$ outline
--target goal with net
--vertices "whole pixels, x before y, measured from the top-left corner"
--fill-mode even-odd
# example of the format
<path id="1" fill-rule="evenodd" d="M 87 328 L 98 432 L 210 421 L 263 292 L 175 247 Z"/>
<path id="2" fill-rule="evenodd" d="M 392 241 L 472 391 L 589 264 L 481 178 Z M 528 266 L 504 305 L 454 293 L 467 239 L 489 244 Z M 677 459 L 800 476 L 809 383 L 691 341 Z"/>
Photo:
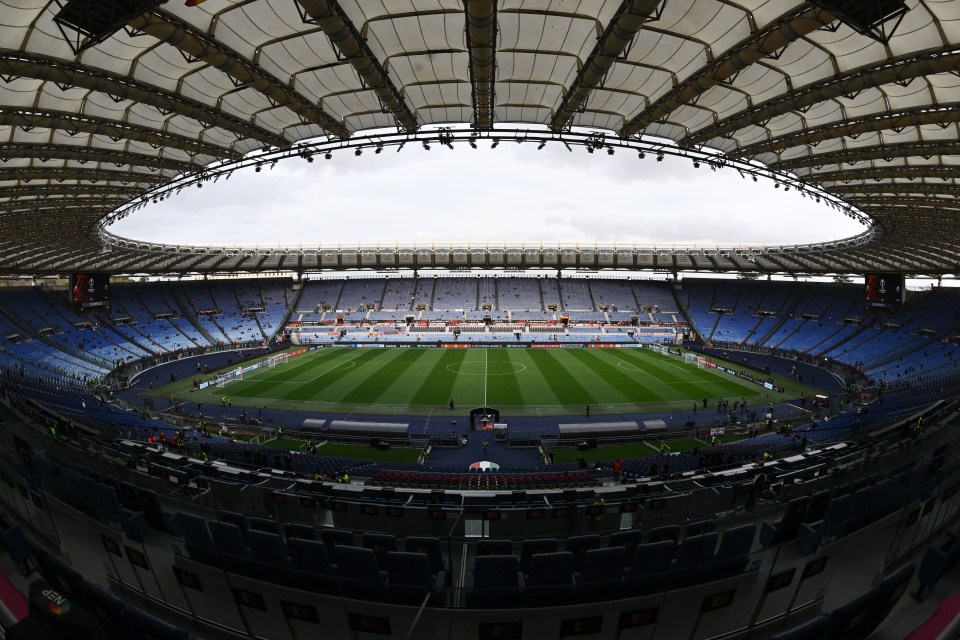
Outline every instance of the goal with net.
<path id="1" fill-rule="evenodd" d="M 216 387 L 221 388 L 225 387 L 229 383 L 236 380 L 243 380 L 243 370 L 239 366 L 236 370 L 228 372 L 219 376 L 216 381 Z"/>
<path id="2" fill-rule="evenodd" d="M 699 368 L 704 368 L 705 366 L 706 359 L 697 355 L 693 353 L 685 353 L 684 358 L 685 362 L 692 364 L 696 364 Z"/>

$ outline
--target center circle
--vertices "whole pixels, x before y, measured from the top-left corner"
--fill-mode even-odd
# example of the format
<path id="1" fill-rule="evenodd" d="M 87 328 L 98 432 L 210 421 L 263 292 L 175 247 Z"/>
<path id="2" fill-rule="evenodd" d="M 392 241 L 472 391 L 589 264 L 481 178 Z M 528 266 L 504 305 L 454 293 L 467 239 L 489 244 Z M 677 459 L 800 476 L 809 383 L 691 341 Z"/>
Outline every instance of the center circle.
<path id="1" fill-rule="evenodd" d="M 466 362 L 454 363 L 447 365 L 446 369 L 451 372 L 461 375 L 474 375 L 478 376 L 509 375 L 522 372 L 526 370 L 526 366 L 520 363 L 497 361 L 470 361 Z"/>

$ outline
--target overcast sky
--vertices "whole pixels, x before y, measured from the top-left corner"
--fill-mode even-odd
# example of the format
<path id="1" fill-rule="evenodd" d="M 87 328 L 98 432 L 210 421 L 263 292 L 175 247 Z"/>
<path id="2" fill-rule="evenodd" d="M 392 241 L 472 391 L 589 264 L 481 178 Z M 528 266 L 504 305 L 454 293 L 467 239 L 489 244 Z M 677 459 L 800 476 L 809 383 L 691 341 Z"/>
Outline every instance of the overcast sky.
<path id="1" fill-rule="evenodd" d="M 624 149 L 612 156 L 575 146 L 572 153 L 556 142 L 537 152 L 535 144 L 501 143 L 496 150 L 483 141 L 476 151 L 462 144 L 451 149 L 434 144 L 428 153 L 418 144 L 409 144 L 400 152 L 388 147 L 379 156 L 368 150 L 357 158 L 351 149 L 335 153 L 332 160 L 291 158 L 256 174 L 252 169 L 235 173 L 230 180 L 188 189 L 174 197 L 143 209 L 110 227 L 111 232 L 136 239 L 168 243 L 261 246 L 375 243 L 498 242 L 624 243 L 650 245 L 782 244 L 832 240 L 861 233 L 864 228 L 845 216 L 796 193 L 774 189 L 772 182 L 743 180 L 735 170 L 694 169 L 690 160 L 668 157 L 659 163 L 650 155 L 643 161 Z"/>

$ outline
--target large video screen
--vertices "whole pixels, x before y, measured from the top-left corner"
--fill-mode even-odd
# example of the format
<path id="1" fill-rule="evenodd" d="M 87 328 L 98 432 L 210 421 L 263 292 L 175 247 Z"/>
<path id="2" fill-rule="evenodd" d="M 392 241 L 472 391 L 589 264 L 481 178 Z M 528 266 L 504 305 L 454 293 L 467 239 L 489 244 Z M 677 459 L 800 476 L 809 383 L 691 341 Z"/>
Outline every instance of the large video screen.
<path id="1" fill-rule="evenodd" d="M 103 273 L 74 273 L 71 277 L 71 299 L 76 310 L 101 309 L 108 309 L 110 305 L 110 275 Z"/>
<path id="2" fill-rule="evenodd" d="M 904 276 L 900 273 L 876 273 L 865 275 L 865 299 L 867 308 L 882 309 L 894 309 L 902 305 L 904 293 Z"/>

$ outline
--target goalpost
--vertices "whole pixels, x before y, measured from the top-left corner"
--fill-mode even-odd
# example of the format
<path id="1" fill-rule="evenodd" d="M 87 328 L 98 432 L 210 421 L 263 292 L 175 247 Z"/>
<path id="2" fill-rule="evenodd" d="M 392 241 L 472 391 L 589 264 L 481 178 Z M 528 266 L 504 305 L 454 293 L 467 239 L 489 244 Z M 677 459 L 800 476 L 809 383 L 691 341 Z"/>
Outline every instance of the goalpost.
<path id="1" fill-rule="evenodd" d="M 236 380 L 243 380 L 243 369 L 239 367 L 232 372 L 228 372 L 218 377 L 216 383 L 216 388 L 223 388 L 230 382 Z"/>
<path id="2" fill-rule="evenodd" d="M 696 364 L 698 368 L 704 368 L 705 366 L 706 359 L 694 353 L 688 353 L 690 352 L 684 354 L 684 361 L 692 364 Z"/>

